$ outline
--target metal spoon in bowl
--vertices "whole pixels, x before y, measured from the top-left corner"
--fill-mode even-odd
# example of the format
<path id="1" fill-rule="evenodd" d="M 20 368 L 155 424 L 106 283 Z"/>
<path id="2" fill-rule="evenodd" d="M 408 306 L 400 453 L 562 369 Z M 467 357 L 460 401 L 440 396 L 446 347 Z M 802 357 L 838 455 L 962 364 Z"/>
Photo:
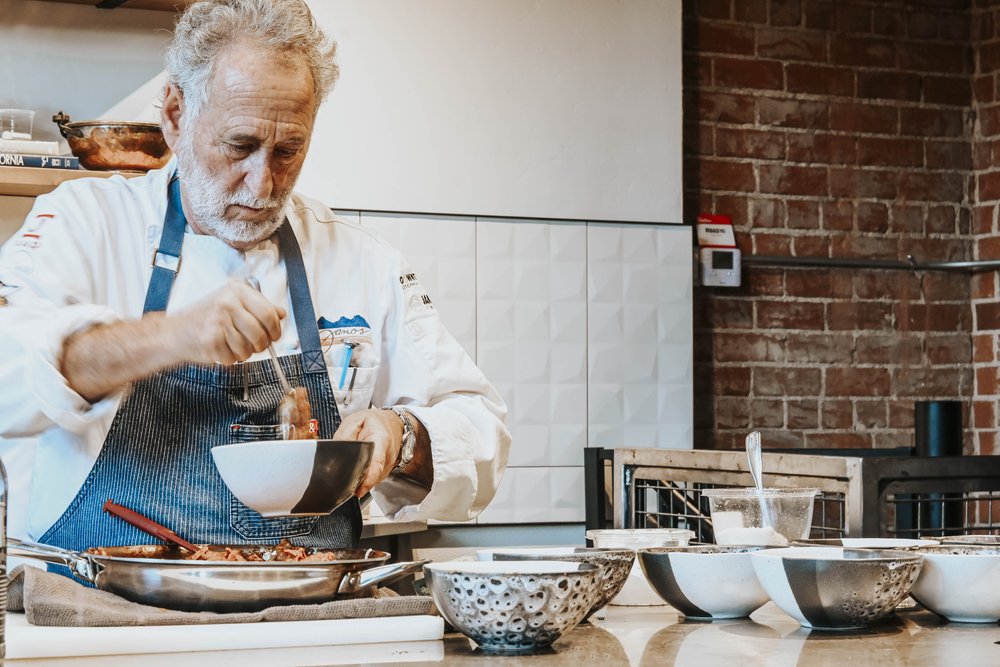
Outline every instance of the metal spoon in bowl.
<path id="1" fill-rule="evenodd" d="M 762 527 L 771 527 L 773 525 L 767 505 L 762 493 L 763 489 L 761 439 L 759 431 L 749 433 L 745 440 L 745 443 L 749 467 L 756 489 L 761 511 L 761 521 Z"/>
<path id="2" fill-rule="evenodd" d="M 282 369 L 272 342 L 268 342 L 267 348 L 273 368 L 282 389 L 283 397 L 279 407 L 279 415 L 281 422 L 281 430 L 283 439 L 293 439 L 297 437 L 309 437 L 307 432 L 297 433 L 301 424 L 307 424 L 311 415 L 307 391 L 303 388 L 292 388 Z M 259 282 L 254 276 L 246 277 L 246 282 L 254 289 L 259 292 L 261 291 Z M 300 412 L 304 413 L 304 417 Z"/>

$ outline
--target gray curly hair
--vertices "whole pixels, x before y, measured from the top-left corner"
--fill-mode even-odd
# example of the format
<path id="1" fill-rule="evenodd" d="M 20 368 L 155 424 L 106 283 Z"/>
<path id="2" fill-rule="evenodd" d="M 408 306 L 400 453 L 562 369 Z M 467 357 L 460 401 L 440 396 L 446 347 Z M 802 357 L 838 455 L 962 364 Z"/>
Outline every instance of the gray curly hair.
<path id="1" fill-rule="evenodd" d="M 226 47 L 238 41 L 246 41 L 274 52 L 304 58 L 312 74 L 317 109 L 332 89 L 340 72 L 334 60 L 337 44 L 328 37 L 317 24 L 304 0 L 202 0 L 193 4 L 178 17 L 173 39 L 165 53 L 167 79 L 180 89 L 192 118 L 197 116 L 206 99 L 208 86 L 217 58 Z"/>

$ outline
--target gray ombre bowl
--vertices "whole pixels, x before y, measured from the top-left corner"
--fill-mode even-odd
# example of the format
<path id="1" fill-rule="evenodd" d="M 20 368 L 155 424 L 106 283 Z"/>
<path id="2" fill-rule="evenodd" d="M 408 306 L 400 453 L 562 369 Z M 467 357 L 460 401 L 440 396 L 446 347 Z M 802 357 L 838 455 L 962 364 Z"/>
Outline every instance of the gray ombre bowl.
<path id="1" fill-rule="evenodd" d="M 754 569 L 763 588 L 776 605 L 806 627 L 821 629 L 847 629 L 860 628 L 891 613 L 907 595 L 920 573 L 924 558 L 917 552 L 826 547 L 793 547 L 757 551 L 750 555 Z"/>
<path id="2" fill-rule="evenodd" d="M 472 561 L 432 563 L 424 566 L 425 579 L 437 608 L 450 624 L 478 644 L 484 652 L 525 652 L 548 646 L 579 623 L 591 609 L 600 592 L 600 567 L 591 564 L 541 560 L 537 561 Z"/>
<path id="3" fill-rule="evenodd" d="M 756 546 L 727 546 L 706 545 L 685 547 L 640 549 L 638 555 L 642 569 L 651 586 L 662 598 L 686 617 L 697 619 L 724 619 L 745 617 L 768 601 L 768 596 L 757 580 L 751 559 L 751 553 L 768 547 Z"/>
<path id="4" fill-rule="evenodd" d="M 507 561 L 526 560 L 542 560 L 565 561 L 593 564 L 601 568 L 600 583 L 600 594 L 587 615 L 588 617 L 608 604 L 621 590 L 628 578 L 636 556 L 633 550 L 625 549 L 575 547 L 540 547 L 536 548 L 496 548 L 477 551 L 477 559 L 482 560 Z"/>
<path id="5" fill-rule="evenodd" d="M 1000 620 L 1000 546 L 944 545 L 924 548 L 918 552 L 924 556 L 924 566 L 911 592 L 912 597 L 929 610 L 954 622 L 979 623 L 994 623 Z"/>

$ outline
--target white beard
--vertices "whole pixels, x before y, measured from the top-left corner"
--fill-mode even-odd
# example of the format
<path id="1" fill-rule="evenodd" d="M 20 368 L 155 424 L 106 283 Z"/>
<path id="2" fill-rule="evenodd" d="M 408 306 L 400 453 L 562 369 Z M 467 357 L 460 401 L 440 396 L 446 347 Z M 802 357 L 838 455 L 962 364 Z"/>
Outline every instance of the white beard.
<path id="1" fill-rule="evenodd" d="M 291 189 L 263 200 L 242 189 L 234 193 L 227 193 L 212 175 L 194 156 L 191 133 L 182 137 L 177 149 L 178 173 L 183 179 L 188 202 L 193 210 L 187 212 L 201 231 L 213 235 L 232 247 L 242 250 L 249 248 L 272 236 L 284 221 L 282 211 L 291 193 Z M 225 218 L 225 210 L 231 205 L 269 209 L 270 215 L 262 222 Z"/>

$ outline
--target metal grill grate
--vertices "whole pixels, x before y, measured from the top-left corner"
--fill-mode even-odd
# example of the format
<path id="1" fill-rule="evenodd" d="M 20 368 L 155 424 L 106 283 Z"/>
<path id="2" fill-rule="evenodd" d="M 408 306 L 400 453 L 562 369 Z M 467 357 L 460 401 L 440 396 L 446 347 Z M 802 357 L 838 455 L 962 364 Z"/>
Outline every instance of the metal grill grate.
<path id="1" fill-rule="evenodd" d="M 990 534 L 1000 532 L 1000 491 L 949 494 L 933 493 L 924 495 L 902 494 L 887 494 L 886 502 L 891 520 L 888 531 L 893 537 L 935 537 L 968 533 L 981 533 Z"/>
<path id="2" fill-rule="evenodd" d="M 764 452 L 764 472 L 770 486 L 817 488 L 819 492 L 814 509 L 811 538 L 865 537 L 929 537 L 962 533 L 1000 533 L 1000 456 L 925 457 L 909 456 L 859 456 Z M 587 503 L 609 512 L 588 512 L 597 522 L 602 516 L 618 528 L 643 527 L 675 527 L 693 530 L 698 541 L 711 542 L 713 537 L 708 501 L 702 494 L 703 489 L 752 486 L 744 453 L 700 450 L 621 449 L 593 451 L 595 478 L 588 488 L 596 498 Z"/>
<path id="3" fill-rule="evenodd" d="M 701 542 L 713 542 L 714 538 L 708 498 L 702 495 L 702 489 L 724 488 L 719 484 L 691 482 L 674 482 L 661 480 L 636 478 L 633 482 L 635 489 L 635 509 L 634 526 L 638 528 L 682 528 L 692 530 L 695 534 L 694 540 Z M 815 500 L 810 538 L 837 538 L 845 536 L 845 501 L 843 493 L 821 493 Z"/>

